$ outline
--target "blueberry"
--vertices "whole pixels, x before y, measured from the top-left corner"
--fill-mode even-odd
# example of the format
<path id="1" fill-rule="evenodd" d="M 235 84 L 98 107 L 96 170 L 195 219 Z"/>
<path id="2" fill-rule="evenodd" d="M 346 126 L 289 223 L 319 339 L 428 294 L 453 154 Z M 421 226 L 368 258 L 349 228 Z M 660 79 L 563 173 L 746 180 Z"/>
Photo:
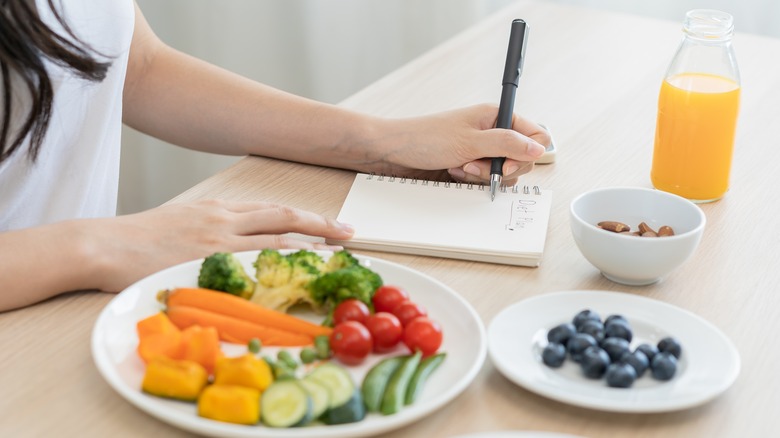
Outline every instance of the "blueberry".
<path id="1" fill-rule="evenodd" d="M 578 331 L 582 333 L 586 333 L 591 335 L 598 342 L 604 339 L 605 335 L 604 326 L 599 320 L 587 320 L 579 327 Z"/>
<path id="2" fill-rule="evenodd" d="M 637 378 L 642 376 L 650 365 L 650 363 L 646 355 L 642 351 L 636 350 L 633 352 L 627 352 L 623 354 L 619 360 L 620 363 L 625 363 L 631 365 L 634 369 L 636 373 Z"/>
<path id="3" fill-rule="evenodd" d="M 624 323 L 619 320 L 615 320 L 609 324 L 605 326 L 605 337 L 609 338 L 611 337 L 622 338 L 630 342 L 632 341 L 633 335 L 632 331 L 628 323 Z"/>
<path id="4" fill-rule="evenodd" d="M 630 365 L 626 363 L 613 363 L 608 366 L 605 374 L 607 385 L 611 387 L 622 388 L 628 388 L 633 384 L 637 377 L 635 369 Z"/>
<path id="5" fill-rule="evenodd" d="M 599 314 L 589 309 L 585 309 L 576 314 L 572 322 L 579 331 L 580 326 L 586 321 L 591 320 L 601 321 Z"/>
<path id="6" fill-rule="evenodd" d="M 567 344 L 567 349 L 569 354 L 574 361 L 579 363 L 581 361 L 582 353 L 589 347 L 598 345 L 596 341 L 591 335 L 583 333 L 577 333 L 570 338 Z"/>
<path id="7" fill-rule="evenodd" d="M 675 358 L 679 359 L 681 355 L 682 351 L 681 345 L 675 338 L 669 337 L 665 337 L 659 341 L 658 345 L 657 345 L 659 352 L 667 352 L 675 356 Z"/>
<path id="8" fill-rule="evenodd" d="M 617 337 L 607 337 L 602 341 L 600 345 L 608 354 L 613 362 L 617 362 L 623 355 L 625 353 L 630 351 L 630 345 L 628 341 L 623 338 Z"/>
<path id="9" fill-rule="evenodd" d="M 553 368 L 557 368 L 561 366 L 565 360 L 567 351 L 563 344 L 557 343 L 548 343 L 543 350 L 542 355 L 543 362 L 548 366 Z"/>
<path id="10" fill-rule="evenodd" d="M 653 358 L 659 351 L 657 347 L 650 344 L 644 343 L 637 346 L 636 351 L 641 351 L 647 357 L 648 361 L 652 361 Z"/>
<path id="11" fill-rule="evenodd" d="M 576 333 L 576 327 L 571 323 L 563 323 L 553 328 L 548 331 L 547 338 L 548 342 L 553 343 L 557 343 L 561 344 L 566 345 L 568 339 Z"/>
<path id="12" fill-rule="evenodd" d="M 677 360 L 675 356 L 668 352 L 658 352 L 653 359 L 650 366 L 652 375 L 655 379 L 665 381 L 670 380 L 675 375 L 677 368 Z"/>
<path id="13" fill-rule="evenodd" d="M 604 321 L 604 325 L 606 326 L 612 323 L 613 322 L 620 322 L 624 323 L 628 325 L 628 321 L 624 316 L 617 314 L 612 314 L 607 317 Z"/>
<path id="14" fill-rule="evenodd" d="M 609 356 L 604 350 L 597 346 L 589 347 L 583 352 L 581 362 L 580 362 L 582 370 L 586 377 L 596 379 L 600 379 L 604 374 L 610 362 Z"/>

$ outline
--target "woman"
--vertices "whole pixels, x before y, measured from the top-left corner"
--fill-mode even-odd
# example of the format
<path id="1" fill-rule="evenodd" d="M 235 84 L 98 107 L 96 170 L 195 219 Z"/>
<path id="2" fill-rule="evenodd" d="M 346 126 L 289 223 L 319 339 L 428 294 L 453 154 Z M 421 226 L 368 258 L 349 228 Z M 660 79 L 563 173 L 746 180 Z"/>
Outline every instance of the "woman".
<path id="1" fill-rule="evenodd" d="M 114 292 L 159 269 L 219 251 L 240 251 L 267 247 L 331 249 L 327 244 L 296 239 L 287 233 L 298 233 L 321 238 L 347 239 L 353 234 L 350 226 L 310 212 L 262 202 L 209 201 L 168 205 L 137 214 L 115 217 L 119 162 L 121 123 L 171 143 L 196 150 L 233 155 L 253 154 L 359 171 L 485 183 L 489 177 L 489 163 L 480 157 L 507 156 L 503 171 L 508 182 L 530 170 L 550 138 L 540 126 L 516 116 L 513 130 L 492 129 L 498 109 L 491 105 L 480 105 L 428 116 L 405 119 L 383 119 L 298 97 L 243 78 L 166 46 L 155 36 L 133 0 L 19 0 L 2 2 L 0 21 L 0 52 L 2 88 L 0 114 L 0 294 L 0 311 L 25 306 L 67 291 L 93 289 Z"/>

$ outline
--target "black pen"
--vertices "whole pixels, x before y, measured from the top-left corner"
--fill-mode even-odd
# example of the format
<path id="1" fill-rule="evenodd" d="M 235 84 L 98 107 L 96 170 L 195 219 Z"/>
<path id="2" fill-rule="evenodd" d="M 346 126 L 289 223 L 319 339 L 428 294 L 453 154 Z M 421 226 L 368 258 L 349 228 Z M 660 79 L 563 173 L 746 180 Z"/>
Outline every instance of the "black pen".
<path id="1" fill-rule="evenodd" d="M 501 96 L 496 124 L 496 128 L 512 129 L 515 95 L 521 73 L 525 50 L 528 28 L 525 21 L 521 19 L 516 19 L 512 21 L 505 67 L 503 75 Z M 491 162 L 490 181 L 491 202 L 495 197 L 496 191 L 501 183 L 503 172 L 504 157 L 494 157 Z"/>

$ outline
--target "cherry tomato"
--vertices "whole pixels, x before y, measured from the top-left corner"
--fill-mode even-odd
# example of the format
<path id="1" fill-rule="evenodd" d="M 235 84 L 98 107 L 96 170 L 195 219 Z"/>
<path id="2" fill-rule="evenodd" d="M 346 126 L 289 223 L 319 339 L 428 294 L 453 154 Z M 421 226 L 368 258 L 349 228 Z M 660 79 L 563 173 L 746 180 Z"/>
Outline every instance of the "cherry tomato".
<path id="1" fill-rule="evenodd" d="M 420 316 L 427 316 L 427 310 L 411 300 L 405 300 L 395 307 L 392 312 L 399 320 L 404 327 L 413 319 Z"/>
<path id="2" fill-rule="evenodd" d="M 336 325 L 333 330 L 330 336 L 330 345 L 334 355 L 341 362 L 348 365 L 358 365 L 371 353 L 373 346 L 371 335 L 367 328 L 362 324 L 356 321 L 347 321 Z"/>
<path id="3" fill-rule="evenodd" d="M 408 325 L 404 328 L 403 339 L 404 344 L 413 352 L 420 350 L 424 358 L 433 354 L 438 350 L 442 343 L 443 337 L 441 326 L 436 322 L 427 317 L 417 317 L 408 323 Z"/>
<path id="4" fill-rule="evenodd" d="M 395 286 L 387 285 L 383 285 L 376 290 L 373 296 L 372 300 L 375 312 L 392 312 L 396 306 L 397 306 L 402 302 L 409 299 L 409 295 L 405 290 Z"/>
<path id="5" fill-rule="evenodd" d="M 345 300 L 338 304 L 334 310 L 333 319 L 334 325 L 347 321 L 357 321 L 363 323 L 370 314 L 370 311 L 367 305 L 361 301 L 353 298 Z"/>
<path id="6" fill-rule="evenodd" d="M 379 353 L 385 352 L 394 348 L 401 340 L 403 333 L 403 328 L 400 322 L 396 316 L 388 312 L 378 312 L 366 318 L 365 325 L 370 333 L 373 340 L 373 351 Z"/>

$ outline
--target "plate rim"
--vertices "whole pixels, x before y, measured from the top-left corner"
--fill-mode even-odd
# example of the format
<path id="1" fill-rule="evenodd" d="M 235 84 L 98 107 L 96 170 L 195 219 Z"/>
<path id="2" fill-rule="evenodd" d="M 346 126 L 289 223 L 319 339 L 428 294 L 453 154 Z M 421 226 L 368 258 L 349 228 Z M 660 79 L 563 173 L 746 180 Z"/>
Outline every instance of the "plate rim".
<path id="1" fill-rule="evenodd" d="M 105 334 L 100 329 L 105 325 L 111 309 L 118 301 L 131 294 L 142 295 L 139 284 L 155 276 L 162 276 L 170 271 L 198 265 L 205 259 L 196 259 L 165 268 L 149 275 L 135 282 L 116 295 L 102 308 L 93 326 L 90 338 L 90 351 L 99 373 L 105 382 L 118 394 L 136 408 L 163 422 L 184 430 L 206 435 L 264 438 L 289 437 L 318 437 L 323 438 L 361 436 L 377 434 L 397 429 L 411 424 L 438 410 L 458 397 L 472 383 L 483 367 L 488 354 L 487 329 L 482 319 L 468 300 L 451 287 L 434 277 L 403 264 L 350 251 L 361 263 L 375 263 L 416 276 L 425 281 L 435 284 L 453 300 L 457 301 L 470 316 L 477 329 L 475 334 L 476 350 L 471 364 L 462 376 L 434 399 L 423 405 L 408 408 L 394 415 L 390 421 L 372 424 L 358 422 L 349 424 L 280 429 L 269 428 L 262 425 L 258 427 L 249 427 L 195 417 L 195 423 L 189 416 L 183 417 L 177 414 L 171 416 L 164 412 L 158 412 L 148 406 L 146 396 L 139 388 L 132 388 L 124 382 L 115 366 L 101 349 Z M 240 257 L 249 257 L 258 254 L 260 250 L 233 252 Z M 335 251 L 319 250 L 311 250 L 319 254 L 330 256 Z M 209 425 L 206 430 L 196 427 L 201 420 Z M 282 253 L 294 252 L 298 249 L 280 249 Z"/>
<path id="2" fill-rule="evenodd" d="M 729 337 L 713 324 L 702 317 L 689 310 L 664 301 L 623 291 L 614 291 L 587 289 L 574 289 L 570 290 L 555 291 L 529 297 L 513 303 L 505 307 L 492 318 L 488 325 L 488 355 L 493 365 L 507 379 L 529 391 L 553 400 L 567 404 L 599 411 L 625 413 L 656 413 L 676 411 L 691 408 L 709 402 L 724 392 L 736 381 L 741 369 L 741 359 L 738 350 Z M 721 380 L 721 384 L 713 387 L 708 392 L 703 392 L 696 397 L 689 396 L 677 401 L 673 400 L 663 403 L 643 406 L 638 403 L 627 403 L 581 396 L 567 396 L 520 376 L 506 364 L 501 353 L 493 345 L 497 336 L 497 325 L 501 318 L 506 316 L 524 305 L 533 304 L 539 301 L 552 300 L 556 298 L 576 295 L 582 296 L 589 295 L 595 297 L 647 303 L 678 313 L 699 324 L 722 341 L 732 362 L 728 368 L 730 372 Z M 527 354 L 531 354 L 531 339 L 528 339 L 529 346 Z M 543 363 L 535 360 L 540 367 L 545 367 Z"/>

